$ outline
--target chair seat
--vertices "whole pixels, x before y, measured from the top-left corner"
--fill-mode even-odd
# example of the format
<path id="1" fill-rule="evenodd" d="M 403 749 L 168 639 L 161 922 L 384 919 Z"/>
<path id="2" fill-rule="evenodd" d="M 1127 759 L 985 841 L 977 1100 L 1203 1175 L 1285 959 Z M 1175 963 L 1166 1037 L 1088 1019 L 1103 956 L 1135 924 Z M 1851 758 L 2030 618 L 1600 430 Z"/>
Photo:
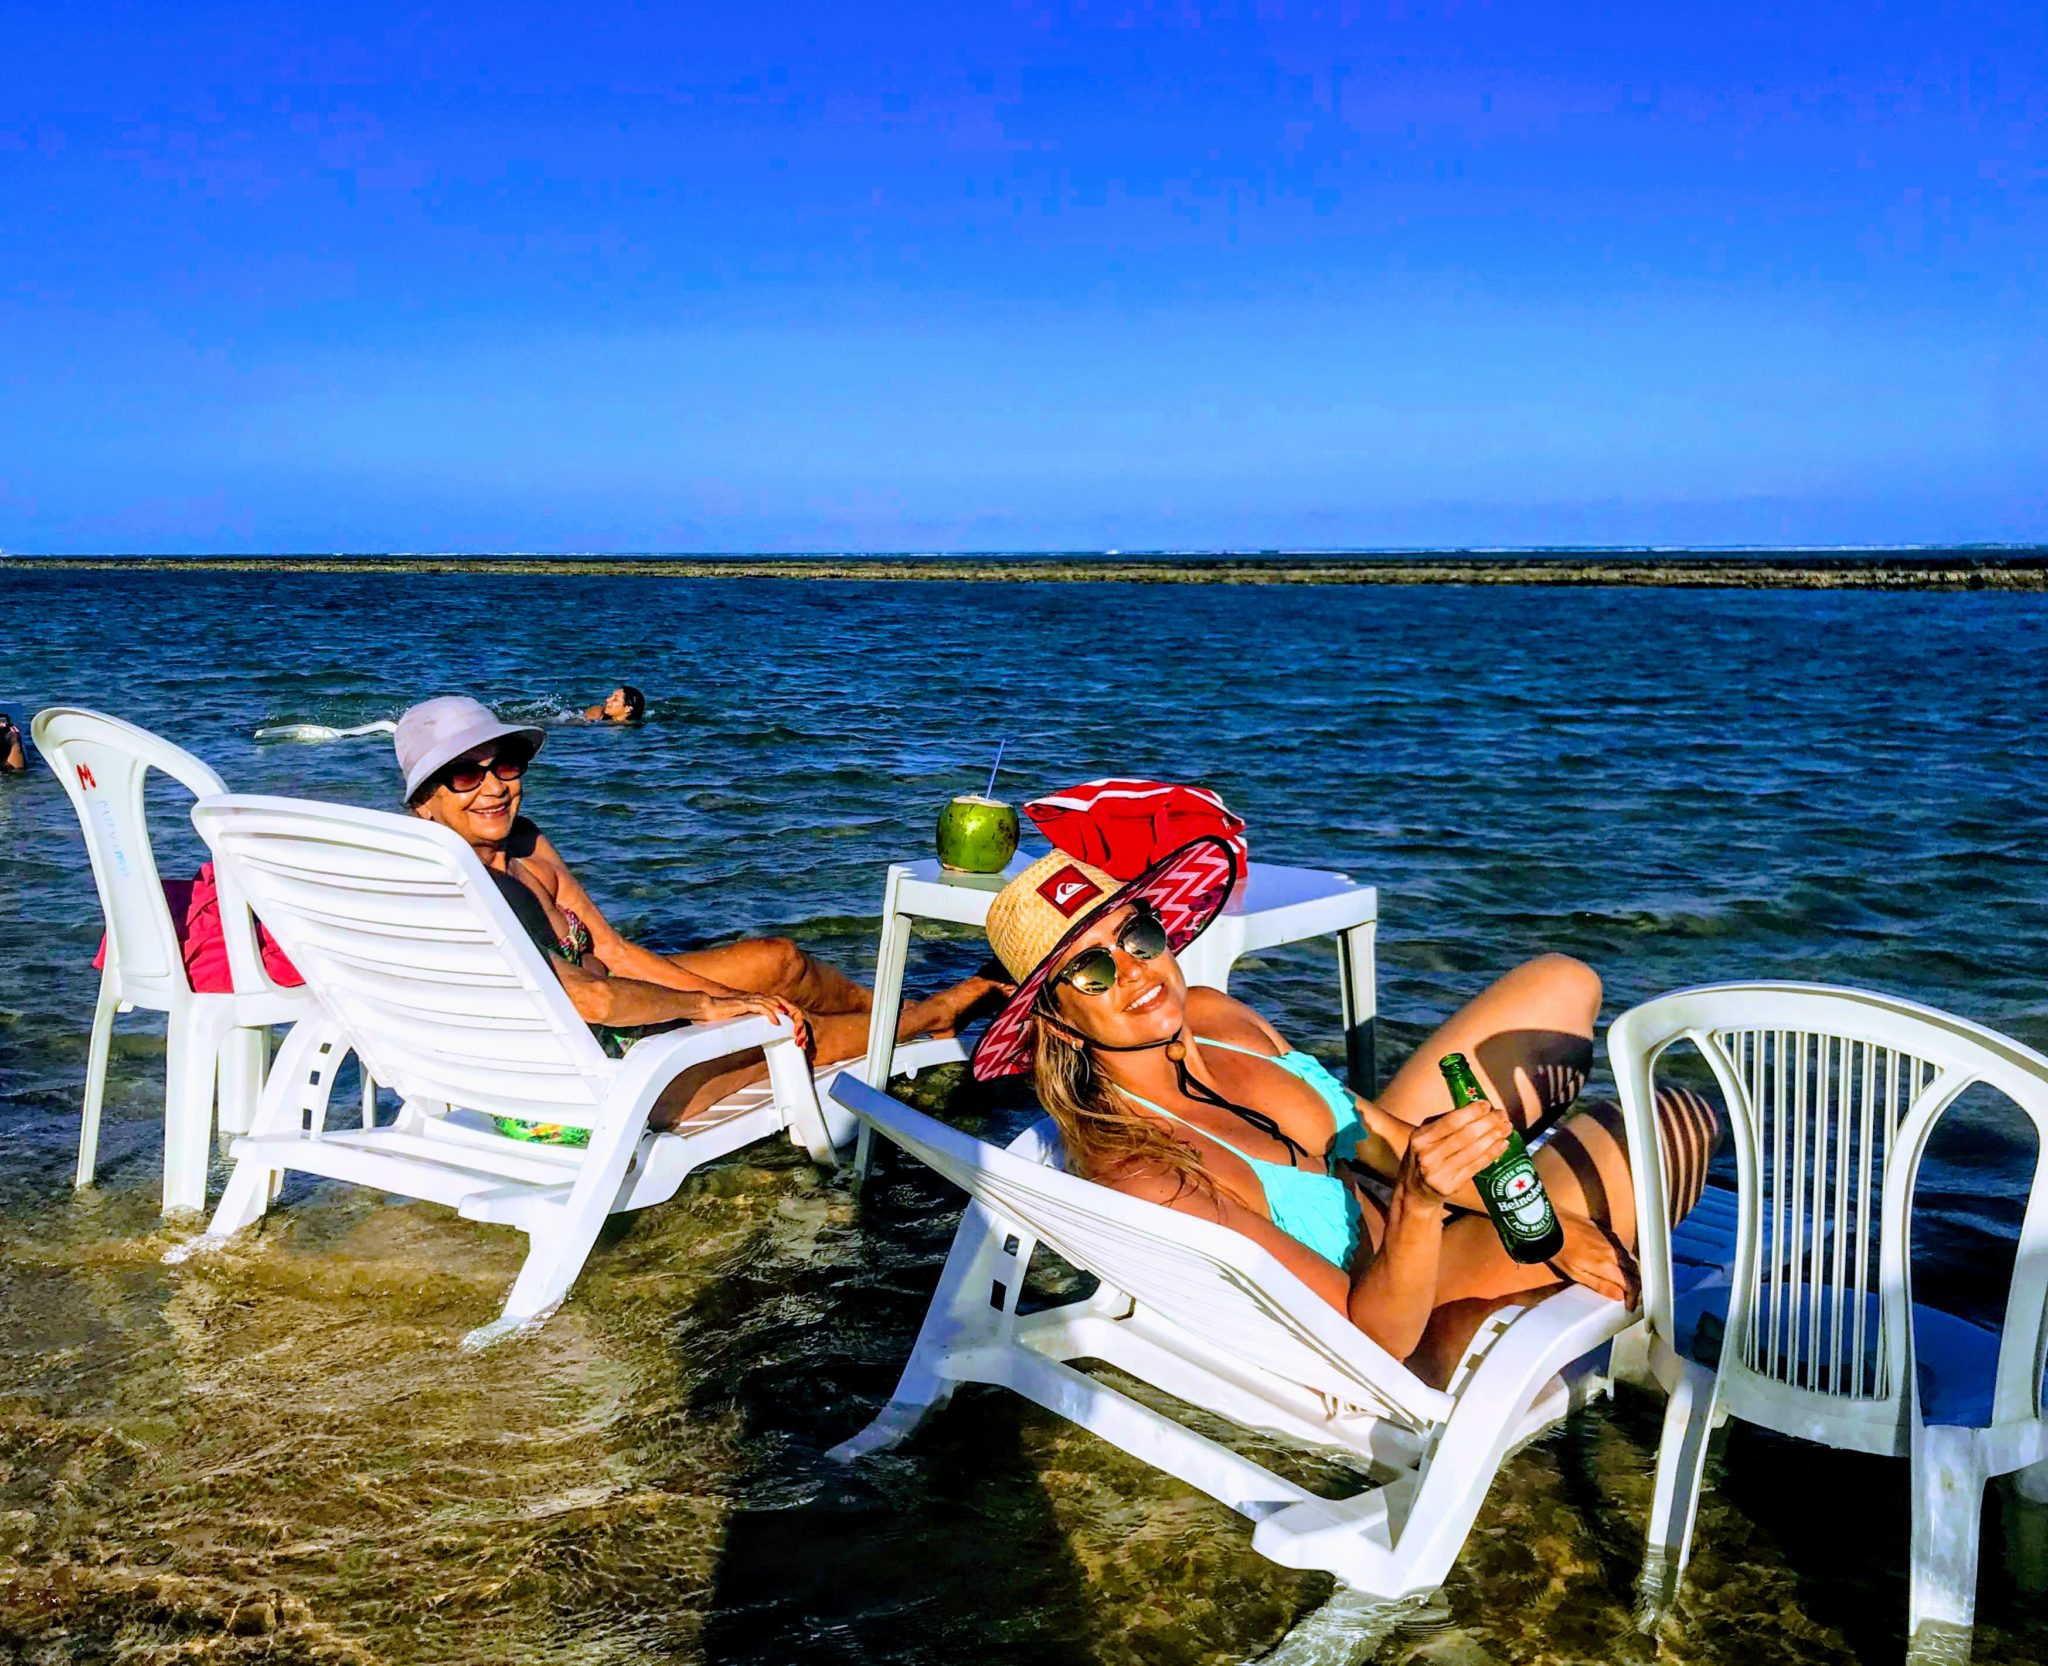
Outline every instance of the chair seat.
<path id="1" fill-rule="evenodd" d="M 1931 1306 L 1913 1305 L 1914 1345 L 1922 1418 L 1926 1424 L 1983 1429 L 1991 1424 L 1999 1341 L 1997 1332 Z M 1709 1368 L 1718 1363 L 1730 1296 L 1727 1282 L 1702 1279 L 1679 1297 L 1674 1307 L 1678 1352 Z M 1880 1298 L 1874 1291 L 1864 1298 L 1865 1355 L 1874 1356 Z M 1820 1351 L 1824 1381 L 1833 1314 L 1823 1297 L 1820 1330 Z M 1852 1317 L 1845 1313 L 1840 1349 L 1843 1369 L 1850 1365 Z M 1786 1300 L 1792 1299 L 1793 1287 L 1786 1286 Z"/>
<path id="2" fill-rule="evenodd" d="M 1692 1213 L 1671 1232 L 1678 1352 L 1704 1366 L 1716 1365 L 1726 1322 L 1739 1209 L 1734 1191 L 1709 1185 Z M 1923 1420 L 1929 1424 L 1974 1428 L 1990 1426 L 1999 1340 L 1997 1332 L 1926 1304 L 1914 1304 L 1914 1340 Z M 1864 1330 L 1867 1354 L 1875 1350 L 1879 1297 L 1873 1293 L 1865 1298 Z M 1821 1330 L 1823 1356 L 1830 1336 L 1832 1313 L 1823 1307 Z M 1843 1349 L 1846 1361 L 1853 1315 L 1845 1315 Z"/>

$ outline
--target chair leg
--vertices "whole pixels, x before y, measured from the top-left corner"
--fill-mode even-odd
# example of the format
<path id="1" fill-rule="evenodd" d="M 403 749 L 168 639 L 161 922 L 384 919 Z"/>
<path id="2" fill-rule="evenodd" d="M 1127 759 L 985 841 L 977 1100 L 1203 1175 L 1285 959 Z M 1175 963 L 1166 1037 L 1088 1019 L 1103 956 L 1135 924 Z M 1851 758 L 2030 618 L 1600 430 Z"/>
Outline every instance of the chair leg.
<path id="1" fill-rule="evenodd" d="M 1704 1469 L 1715 1418 L 1716 1373 L 1690 1361 L 1683 1361 L 1668 1402 L 1660 1441 L 1644 1563 L 1637 1584 L 1637 1619 L 1640 1630 L 1652 1631 L 1672 1602 L 1689 1557 Z"/>
<path id="2" fill-rule="evenodd" d="M 652 1078 L 643 1078 L 635 1089 L 629 1064 L 625 1085 L 614 1088 L 617 1099 L 606 1106 L 606 1119 L 595 1130 L 568 1200 L 542 1213 L 529 1228 L 529 1251 L 499 1318 L 466 1334 L 460 1347 L 470 1353 L 537 1325 L 554 1311 L 576 1282 L 614 1205 L 644 1135 L 645 1123 L 660 1087 Z"/>
<path id="3" fill-rule="evenodd" d="M 2012 1472 L 2006 1478 L 2007 1505 L 2003 1538 L 2007 1571 L 2019 1590 L 2032 1597 L 2048 1593 L 2048 1459 Z"/>
<path id="4" fill-rule="evenodd" d="M 559 1221 L 537 1225 L 531 1232 L 528 1253 L 498 1319 L 465 1333 L 460 1345 L 463 1352 L 474 1352 L 540 1324 L 551 1315 L 569 1293 L 584 1266 L 609 1212 L 601 1202 L 579 1208 L 565 1208 Z"/>
<path id="5" fill-rule="evenodd" d="M 826 1456 L 843 1464 L 902 1443 L 951 1397 L 959 1379 L 945 1367 L 950 1356 L 999 1340 L 1013 1328 L 1018 1284 L 1024 1276 L 1036 1240 L 996 1219 L 981 1203 L 968 1204 L 910 1356 L 889 1401 L 862 1430 L 829 1450 Z M 1005 1248 L 1014 1238 L 1016 1249 Z"/>
<path id="6" fill-rule="evenodd" d="M 218 1042 L 189 1011 L 174 1011 L 168 1018 L 165 1110 L 163 1207 L 166 1212 L 204 1209 L 210 1146 Z"/>
<path id="7" fill-rule="evenodd" d="M 816 1163 L 828 1168 L 836 1165 L 837 1155 L 820 1103 L 818 1088 L 806 1057 L 792 1040 L 776 1040 L 763 1049 L 771 1086 L 781 1118 Z"/>
<path id="8" fill-rule="evenodd" d="M 269 1032 L 266 1028 L 239 1027 L 229 1030 L 222 1039 L 218 1055 L 219 1137 L 224 1150 L 230 1137 L 248 1132 L 253 1123 L 269 1057 Z"/>
<path id="9" fill-rule="evenodd" d="M 1988 1468 L 1975 1432 L 1966 1428 L 1920 1426 L 1915 1428 L 1911 1458 L 1913 1502 L 1908 1661 L 1929 1663 L 1967 1660 L 1973 1622 L 1982 1498 Z"/>
<path id="10" fill-rule="evenodd" d="M 97 1149 L 114 1020 L 120 1004 L 111 977 L 103 976 L 95 1011 L 89 1046 L 79 1149 L 75 1177 L 76 1187 L 89 1186 L 95 1178 Z"/>
<path id="11" fill-rule="evenodd" d="M 324 1021 L 306 1017 L 292 1027 L 267 1075 L 250 1132 L 258 1137 L 300 1131 L 323 1116 L 332 1085 L 337 1054 L 335 1038 Z M 181 1246 L 166 1256 L 166 1261 L 180 1261 L 199 1250 L 215 1245 L 262 1218 L 285 1171 L 246 1155 L 236 1160 L 203 1239 Z"/>

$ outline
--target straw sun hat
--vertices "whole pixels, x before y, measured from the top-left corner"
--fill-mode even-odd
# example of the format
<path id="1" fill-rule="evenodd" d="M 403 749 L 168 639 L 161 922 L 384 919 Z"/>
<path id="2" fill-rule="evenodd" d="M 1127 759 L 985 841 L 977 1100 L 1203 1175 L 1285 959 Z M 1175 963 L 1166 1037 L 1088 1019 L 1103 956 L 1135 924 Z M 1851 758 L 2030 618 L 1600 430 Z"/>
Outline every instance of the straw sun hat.
<path id="1" fill-rule="evenodd" d="M 1070 946 L 1106 913 L 1134 903 L 1146 904 L 1161 919 L 1171 951 L 1178 953 L 1198 937 L 1225 904 L 1239 876 L 1238 856 L 1221 837 L 1203 836 L 1179 848 L 1124 885 L 1097 868 L 1057 851 L 1041 858 L 1005 886 L 990 906 L 986 930 L 991 947 L 1019 986 L 993 1020 L 974 1051 L 971 1071 L 977 1080 L 991 1080 L 1030 1070 L 1035 1055 L 1035 1028 L 1030 1015 L 1041 990 L 1068 960 Z"/>

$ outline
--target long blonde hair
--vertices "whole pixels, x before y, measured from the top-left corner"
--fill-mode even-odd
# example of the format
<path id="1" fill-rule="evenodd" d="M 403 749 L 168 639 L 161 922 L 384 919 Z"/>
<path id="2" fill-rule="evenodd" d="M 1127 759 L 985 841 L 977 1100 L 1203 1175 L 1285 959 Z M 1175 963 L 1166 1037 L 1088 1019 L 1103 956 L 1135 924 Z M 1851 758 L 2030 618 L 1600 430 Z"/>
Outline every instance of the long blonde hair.
<path id="1" fill-rule="evenodd" d="M 1153 1119 L 1135 1114 L 1121 1100 L 1096 1066 L 1089 1049 L 1059 1032 L 1045 1012 L 1033 1013 L 1037 1031 L 1033 1072 L 1037 1099 L 1059 1129 L 1069 1170 L 1090 1179 L 1106 1180 L 1125 1167 L 1139 1165 L 1160 1168 L 1174 1175 L 1184 1187 L 1192 1185 L 1213 1195 L 1216 1186 L 1196 1150 Z"/>

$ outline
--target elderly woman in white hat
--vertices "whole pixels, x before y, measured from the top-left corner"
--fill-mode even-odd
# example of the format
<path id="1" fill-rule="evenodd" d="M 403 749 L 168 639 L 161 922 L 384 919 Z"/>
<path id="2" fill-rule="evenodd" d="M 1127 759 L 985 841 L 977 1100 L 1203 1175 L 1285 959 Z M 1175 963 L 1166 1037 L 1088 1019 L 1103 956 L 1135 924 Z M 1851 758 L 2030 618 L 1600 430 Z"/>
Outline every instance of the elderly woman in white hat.
<path id="1" fill-rule="evenodd" d="M 984 1080 L 1030 1071 L 1041 1103 L 1060 1128 L 1069 1168 L 1118 1190 L 1225 1224 L 1260 1243 L 1388 1351 L 1442 1385 L 1487 1313 L 1573 1281 L 1620 1299 L 1634 1298 L 1632 1190 L 1618 1110 L 1593 1104 L 1565 1117 L 1589 1070 L 1602 985 L 1590 967 L 1550 954 L 1513 969 L 1435 1030 L 1373 1102 L 1356 1096 L 1249 1007 L 1213 989 L 1188 987 L 1174 957 L 1220 912 L 1237 877 L 1237 855 L 1219 838 L 1185 845 L 1125 885 L 1059 851 L 1035 863 L 997 895 L 988 917 L 989 941 L 1018 984 L 976 1048 L 973 1074 Z M 1551 1263 L 1527 1266 L 1510 1259 L 1479 1203 L 1472 1177 L 1504 1152 L 1510 1126 L 1548 1135 L 1532 1154 L 1564 1230 L 1564 1248 Z M 1696 1202 L 1719 1121 L 1698 1095 L 1668 1089 L 1660 1101 L 1666 1162 L 1679 1214 Z M 1435 1061 L 1455 1051 L 1472 1060 L 1487 1097 L 1455 1109 Z"/>
<path id="2" fill-rule="evenodd" d="M 409 808 L 465 838 L 538 946 L 547 953 L 579 1013 L 612 1047 L 623 1045 L 622 1031 L 683 1021 L 707 1021 L 757 1013 L 790 1018 L 819 1064 L 860 1055 L 866 1043 L 871 992 L 784 938 L 750 939 L 707 950 L 665 956 L 626 939 L 613 927 L 548 838 L 521 813 L 524 774 L 545 739 L 543 730 L 503 722 L 472 697 L 446 696 L 412 706 L 398 719 L 395 746 Z M 678 1120 L 766 1072 L 758 1053 L 678 1078 L 655 1111 L 658 1126 Z M 898 1036 L 953 1034 L 972 1005 L 1002 987 L 982 977 L 905 1007 Z"/>

